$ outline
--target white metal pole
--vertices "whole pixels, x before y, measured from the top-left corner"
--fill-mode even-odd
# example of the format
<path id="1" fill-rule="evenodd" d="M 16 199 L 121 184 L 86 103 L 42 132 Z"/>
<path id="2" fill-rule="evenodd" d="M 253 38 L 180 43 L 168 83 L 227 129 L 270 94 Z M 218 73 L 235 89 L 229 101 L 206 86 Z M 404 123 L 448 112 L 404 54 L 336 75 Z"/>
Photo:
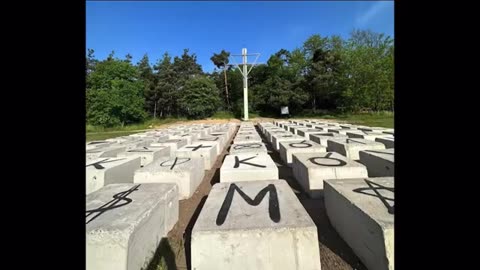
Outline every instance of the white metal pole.
<path id="1" fill-rule="evenodd" d="M 249 120 L 248 107 L 248 80 L 247 61 L 247 49 L 245 48 L 242 49 L 243 65 L 243 79 L 244 99 L 244 119 L 245 121 Z"/>

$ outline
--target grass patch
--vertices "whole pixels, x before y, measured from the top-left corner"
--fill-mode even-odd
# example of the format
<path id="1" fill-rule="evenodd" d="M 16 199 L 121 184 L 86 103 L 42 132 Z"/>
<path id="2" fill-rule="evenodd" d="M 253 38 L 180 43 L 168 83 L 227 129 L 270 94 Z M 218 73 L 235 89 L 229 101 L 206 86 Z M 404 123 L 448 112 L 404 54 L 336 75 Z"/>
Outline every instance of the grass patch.
<path id="1" fill-rule="evenodd" d="M 105 132 L 91 133 L 87 133 L 86 136 L 86 140 L 87 142 L 91 141 L 104 140 L 106 139 L 118 137 L 125 136 L 136 133 L 138 133 L 138 131 L 112 131 L 110 132 Z"/>
<path id="2" fill-rule="evenodd" d="M 232 112 L 228 111 L 218 111 L 211 117 L 209 118 L 214 119 L 228 119 L 228 120 L 232 119 L 236 119 L 236 118 Z"/>
<path id="3" fill-rule="evenodd" d="M 149 129 L 151 125 L 152 126 L 156 126 L 166 124 L 173 123 L 173 122 L 186 120 L 186 118 L 164 118 L 162 119 L 157 118 L 153 119 L 149 119 L 142 123 L 128 125 L 121 127 L 123 126 L 107 127 L 109 128 L 99 126 L 95 126 L 87 124 L 86 127 L 86 132 L 89 133 L 103 132 L 118 131 L 127 131 L 140 130 Z"/>

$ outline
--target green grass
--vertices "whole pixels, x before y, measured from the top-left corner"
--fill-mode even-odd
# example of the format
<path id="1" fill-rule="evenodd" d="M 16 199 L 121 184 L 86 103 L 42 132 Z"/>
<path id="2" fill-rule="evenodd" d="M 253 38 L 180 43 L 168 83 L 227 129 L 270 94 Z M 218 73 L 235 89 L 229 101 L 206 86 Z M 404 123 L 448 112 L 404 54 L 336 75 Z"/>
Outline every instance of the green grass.
<path id="1" fill-rule="evenodd" d="M 214 119 L 228 119 L 228 120 L 232 119 L 236 119 L 236 118 L 232 112 L 226 111 L 218 111 L 211 117 L 209 118 Z"/>
<path id="2" fill-rule="evenodd" d="M 160 125 L 173 123 L 179 121 L 183 121 L 187 118 L 169 118 L 161 119 L 155 118 L 157 119 L 150 119 L 142 123 L 123 126 L 111 127 L 107 128 L 99 126 L 86 125 L 86 141 L 101 140 L 117 137 L 124 136 L 143 131 Z"/>
<path id="3" fill-rule="evenodd" d="M 106 139 L 118 137 L 125 136 L 136 133 L 138 133 L 138 131 L 112 131 L 110 132 L 88 133 L 86 135 L 86 140 L 87 142 L 91 141 L 104 140 Z"/>

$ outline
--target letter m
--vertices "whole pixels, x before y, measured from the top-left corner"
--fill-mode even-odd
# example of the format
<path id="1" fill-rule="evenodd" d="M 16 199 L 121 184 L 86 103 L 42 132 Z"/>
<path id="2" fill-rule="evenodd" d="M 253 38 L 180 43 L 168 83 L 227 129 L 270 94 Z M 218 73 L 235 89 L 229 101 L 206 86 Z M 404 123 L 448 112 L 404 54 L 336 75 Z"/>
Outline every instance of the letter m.
<path id="1" fill-rule="evenodd" d="M 269 193 L 269 213 L 270 219 L 276 223 L 280 222 L 280 214 L 278 198 L 277 192 L 275 186 L 272 184 L 270 184 L 264 188 L 257 194 L 253 200 L 246 194 L 233 182 L 230 186 L 224 201 L 217 216 L 216 222 L 217 226 L 222 225 L 225 221 L 232 203 L 233 198 L 235 191 L 250 205 L 255 206 L 259 205 L 263 200 L 267 193 Z"/>

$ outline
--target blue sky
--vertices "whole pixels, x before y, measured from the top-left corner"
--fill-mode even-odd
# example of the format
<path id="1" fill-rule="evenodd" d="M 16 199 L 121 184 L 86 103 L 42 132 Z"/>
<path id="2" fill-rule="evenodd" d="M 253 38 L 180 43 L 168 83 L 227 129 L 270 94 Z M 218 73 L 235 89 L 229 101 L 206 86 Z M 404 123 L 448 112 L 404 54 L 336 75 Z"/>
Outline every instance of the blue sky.
<path id="1" fill-rule="evenodd" d="M 282 48 L 290 50 L 300 47 L 307 38 L 313 34 L 328 36 L 335 34 L 347 39 L 352 29 L 368 29 L 394 36 L 394 12 L 393 1 L 381 1 L 281 2 L 221 2 L 215 1 L 207 2 L 111 2 L 86 2 L 86 47 L 94 49 L 96 59 L 105 59 L 113 49 L 117 57 L 123 58 L 129 52 L 133 57 L 133 62 L 137 63 L 146 52 L 153 65 L 167 50 L 172 57 L 182 55 L 184 47 L 197 55 L 197 62 L 202 65 L 204 72 L 211 72 L 215 66 L 209 61 L 213 53 L 224 49 L 234 54 L 240 54 L 243 47 L 247 48 L 249 53 L 261 53 L 259 62 L 266 62 L 269 56 Z M 240 62 L 238 56 L 235 61 Z"/>

